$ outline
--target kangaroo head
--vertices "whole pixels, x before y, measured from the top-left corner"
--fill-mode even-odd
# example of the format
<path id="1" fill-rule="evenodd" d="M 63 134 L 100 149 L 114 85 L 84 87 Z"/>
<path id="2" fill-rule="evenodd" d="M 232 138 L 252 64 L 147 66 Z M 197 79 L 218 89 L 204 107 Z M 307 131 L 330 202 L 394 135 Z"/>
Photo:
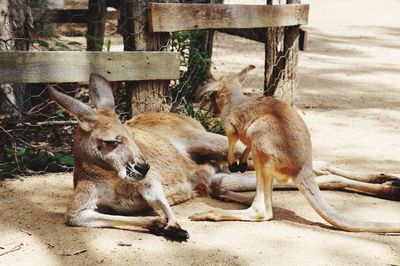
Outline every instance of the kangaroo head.
<path id="1" fill-rule="evenodd" d="M 211 101 L 214 111 L 214 115 L 219 115 L 222 109 L 227 102 L 230 102 L 231 98 L 237 95 L 243 95 L 241 90 L 242 86 L 246 79 L 248 72 L 256 67 L 253 65 L 248 65 L 237 74 L 233 74 L 227 75 L 218 80 L 214 79 L 209 83 L 199 88 L 196 94 L 196 99 L 198 100 L 206 94 L 210 96 Z"/>
<path id="2" fill-rule="evenodd" d="M 77 100 L 58 91 L 53 86 L 48 86 L 49 93 L 56 102 L 61 107 L 71 114 L 77 119 L 79 124 L 75 138 L 74 149 L 75 160 L 76 164 L 85 163 L 99 167 L 105 170 L 116 172 L 119 178 L 123 179 L 140 180 L 145 177 L 150 167 L 143 158 L 141 151 L 135 142 L 132 130 L 120 122 L 115 112 L 114 99 L 112 93 L 111 84 L 104 78 L 96 74 L 92 74 L 90 78 L 90 98 L 96 109 L 93 109 L 87 105 Z"/>

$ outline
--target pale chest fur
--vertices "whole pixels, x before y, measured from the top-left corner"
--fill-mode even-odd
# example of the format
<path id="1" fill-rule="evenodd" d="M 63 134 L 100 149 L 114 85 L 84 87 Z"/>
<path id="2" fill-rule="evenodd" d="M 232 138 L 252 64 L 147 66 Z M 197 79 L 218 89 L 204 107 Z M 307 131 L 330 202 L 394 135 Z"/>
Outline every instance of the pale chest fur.
<path id="1" fill-rule="evenodd" d="M 141 184 L 138 182 L 135 183 L 131 182 L 127 182 L 123 180 L 111 180 L 107 182 L 98 182 L 96 185 L 96 189 L 98 198 L 97 205 L 101 208 L 110 209 L 119 213 L 129 213 L 133 210 L 138 211 L 146 209 L 149 207 L 145 200 L 141 196 L 138 191 L 138 188 Z"/>
<path id="2" fill-rule="evenodd" d="M 229 115 L 223 116 L 222 115 L 224 130 L 225 128 L 225 132 L 229 127 L 233 128 L 234 132 L 238 135 L 240 140 L 247 146 L 251 146 L 251 138 L 249 137 L 248 130 L 254 120 L 257 118 L 251 110 L 251 105 L 247 101 L 239 105 L 234 108 Z"/>

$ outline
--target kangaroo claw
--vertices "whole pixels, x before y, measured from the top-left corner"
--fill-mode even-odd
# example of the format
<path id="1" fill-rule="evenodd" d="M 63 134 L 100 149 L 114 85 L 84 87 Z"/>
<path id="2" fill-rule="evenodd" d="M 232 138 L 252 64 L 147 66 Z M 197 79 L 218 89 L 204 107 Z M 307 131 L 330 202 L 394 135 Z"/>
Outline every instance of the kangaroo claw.
<path id="1" fill-rule="evenodd" d="M 238 166 L 239 171 L 242 173 L 246 172 L 248 167 L 248 166 L 247 162 L 243 162 L 245 163 L 240 163 Z"/>
<path id="2" fill-rule="evenodd" d="M 229 171 L 233 173 L 236 172 L 240 171 L 239 166 L 236 161 L 235 163 L 231 164 L 228 165 Z"/>

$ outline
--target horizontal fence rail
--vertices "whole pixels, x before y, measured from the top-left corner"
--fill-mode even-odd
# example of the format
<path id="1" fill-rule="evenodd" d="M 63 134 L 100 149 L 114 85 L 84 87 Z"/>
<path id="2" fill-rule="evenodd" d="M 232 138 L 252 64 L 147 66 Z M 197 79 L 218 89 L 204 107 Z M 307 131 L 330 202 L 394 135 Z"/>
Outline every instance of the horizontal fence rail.
<path id="1" fill-rule="evenodd" d="M 234 5 L 212 4 L 175 4 L 149 3 L 149 9 L 150 31 L 155 32 L 169 32 L 202 29 L 219 29 L 254 28 L 261 28 L 281 26 L 290 26 L 307 24 L 308 20 L 309 5 L 300 5 L 296 4 L 290 5 Z"/>
<path id="2" fill-rule="evenodd" d="M 60 10 L 48 9 L 44 11 L 40 9 L 34 8 L 32 10 L 33 19 L 35 22 L 46 23 L 81 23 L 86 24 L 91 22 L 87 15 L 88 9 L 66 9 Z M 228 34 L 233 35 L 260 42 L 264 43 L 266 39 L 266 32 L 264 28 L 219 28 L 218 31 Z M 107 20 L 115 20 L 119 18 L 119 11 L 115 10 L 107 11 L 105 18 Z M 301 30 L 300 35 L 300 49 L 304 51 L 306 44 L 306 31 Z"/>
<path id="3" fill-rule="evenodd" d="M 83 82 L 87 82 L 91 73 L 96 73 L 102 75 L 111 81 L 155 80 L 171 80 L 179 78 L 179 71 L 180 61 L 177 53 L 167 52 L 94 52 L 74 51 L 60 52 L 0 52 L 0 83 L 42 83 Z"/>

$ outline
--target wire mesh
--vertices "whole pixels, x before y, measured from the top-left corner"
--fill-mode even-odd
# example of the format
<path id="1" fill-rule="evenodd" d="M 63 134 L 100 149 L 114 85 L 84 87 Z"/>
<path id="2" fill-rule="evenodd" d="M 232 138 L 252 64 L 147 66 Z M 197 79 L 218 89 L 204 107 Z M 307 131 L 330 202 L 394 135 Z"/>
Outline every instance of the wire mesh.
<path id="1" fill-rule="evenodd" d="M 145 50 L 174 51 L 179 53 L 181 58 L 180 76 L 179 80 L 166 81 L 166 90 L 161 92 L 159 84 L 146 86 L 146 97 L 138 100 L 134 104 L 146 106 L 153 111 L 158 111 L 156 99 L 161 99 L 172 111 L 186 114 L 196 118 L 210 131 L 222 133 L 222 129 L 219 121 L 211 117 L 209 106 L 202 108 L 192 102 L 195 91 L 206 81 L 210 74 L 218 77 L 239 71 L 250 63 L 257 67 L 249 76 L 245 85 L 245 94 L 262 95 L 265 75 L 264 71 L 265 47 L 261 41 L 265 33 L 259 29 L 253 31 L 242 30 L 246 38 L 215 31 L 195 31 L 166 34 L 159 40 L 157 47 L 141 47 L 140 39 L 148 36 L 146 6 L 135 12 L 119 5 L 114 8 L 108 8 L 103 30 L 105 34 L 96 42 L 101 45 L 95 49 L 105 51 L 132 51 Z M 78 123 L 71 116 L 64 112 L 51 101 L 46 90 L 46 84 L 1 84 L 0 97 L 0 178 L 22 173 L 64 171 L 73 169 L 72 150 L 72 135 Z M 103 23 L 98 20 L 91 20 L 87 10 L 89 2 L 76 0 L 66 0 L 63 12 L 44 12 L 32 6 L 33 18 L 25 15 L 25 21 L 20 25 L 15 26 L 12 17 L 0 21 L 0 51 L 70 51 L 87 49 L 86 41 L 93 37 L 87 31 L 87 23 Z M 137 82 L 119 82 L 114 84 L 117 113 L 122 121 L 128 120 L 132 113 L 132 91 Z M 59 90 L 90 105 L 87 84 L 75 83 L 56 84 Z M 290 61 L 297 60 L 292 51 L 293 47 L 283 47 L 273 67 L 278 67 L 282 60 Z M 285 83 L 283 76 L 287 77 L 287 69 L 282 69 L 271 84 Z M 57 24 L 39 22 L 49 21 L 49 17 L 63 23 Z M 128 5 L 133 5 L 134 1 L 124 1 Z M 47 2 L 47 8 L 56 8 Z M 297 83 L 298 78 L 291 77 Z M 187 0 L 178 2 L 195 2 Z"/>
<path id="2" fill-rule="evenodd" d="M 47 84 L 0 84 L 0 178 L 12 176 L 16 174 L 27 174 L 41 172 L 68 171 L 72 170 L 73 162 L 72 156 L 73 132 L 77 125 L 76 120 L 56 106 L 51 100 L 46 89 Z M 2 13 L 0 25 L 0 51 L 79 51 L 86 50 L 86 43 L 89 37 L 86 22 L 97 22 L 88 20 L 87 12 L 88 4 L 81 1 L 65 1 L 69 6 L 62 12 L 52 12 L 51 10 L 57 7 L 46 1 L 46 8 L 40 8 L 32 5 L 32 9 L 26 8 L 26 13 L 17 17 L 12 10 L 6 10 L 6 6 L 0 5 Z M 118 16 L 113 19 L 109 19 L 105 24 L 104 44 L 101 46 L 103 51 L 124 50 L 122 38 L 117 32 L 118 26 Z M 117 113 L 122 121 L 126 121 L 130 116 L 130 106 L 129 93 L 124 82 L 114 83 L 116 90 L 115 96 Z M 64 83 L 62 84 L 53 84 L 61 91 L 85 103 L 90 104 L 87 84 L 75 83 Z M 62 24 L 48 23 L 50 17 L 56 21 L 62 21 Z M 108 8 L 109 14 L 117 11 L 112 8 Z"/>

